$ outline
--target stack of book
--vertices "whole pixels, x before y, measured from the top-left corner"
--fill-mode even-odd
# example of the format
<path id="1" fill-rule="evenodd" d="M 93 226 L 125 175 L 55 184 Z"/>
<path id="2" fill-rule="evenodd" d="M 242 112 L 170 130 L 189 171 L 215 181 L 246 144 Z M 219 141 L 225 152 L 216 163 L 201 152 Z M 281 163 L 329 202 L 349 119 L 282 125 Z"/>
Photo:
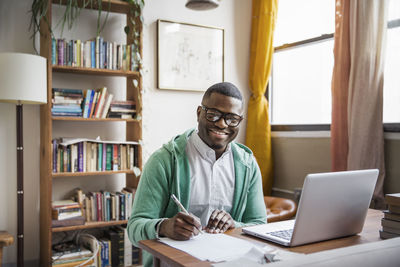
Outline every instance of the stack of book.
<path id="1" fill-rule="evenodd" d="M 134 101 L 112 101 L 111 103 L 110 110 L 108 116 L 110 118 L 118 118 L 127 119 L 134 118 L 136 114 L 136 106 Z"/>
<path id="2" fill-rule="evenodd" d="M 51 111 L 53 116 L 59 116 L 78 117 L 82 117 L 82 110 L 81 106 L 83 99 L 83 95 L 82 90 L 74 89 L 67 89 L 53 88 L 52 107 Z"/>
<path id="3" fill-rule="evenodd" d="M 388 210 L 384 210 L 384 217 L 381 222 L 382 226 L 382 230 L 379 231 L 381 239 L 385 239 L 397 237 L 400 237 L 400 193 L 396 193 L 394 194 L 386 194 L 385 197 L 385 201 L 387 205 L 388 203 Z"/>
<path id="4" fill-rule="evenodd" d="M 85 222 L 82 211 L 82 207 L 79 203 L 72 200 L 61 200 L 57 201 L 52 201 L 52 221 L 53 219 L 52 226 L 57 227 L 73 225 L 77 225 L 84 224 Z"/>
<path id="5" fill-rule="evenodd" d="M 82 246 L 76 244 L 72 242 L 67 242 L 53 245 L 52 252 L 52 266 L 62 267 L 77 266 L 89 260 L 93 255 L 92 251 Z M 94 261 L 93 259 L 88 262 L 86 266 L 91 266 Z"/>

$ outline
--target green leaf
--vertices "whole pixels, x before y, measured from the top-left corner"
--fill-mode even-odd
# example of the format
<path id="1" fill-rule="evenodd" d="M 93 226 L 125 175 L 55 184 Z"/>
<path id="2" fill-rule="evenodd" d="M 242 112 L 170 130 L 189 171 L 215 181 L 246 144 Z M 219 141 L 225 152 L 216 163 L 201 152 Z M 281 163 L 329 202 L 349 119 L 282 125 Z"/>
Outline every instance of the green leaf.
<path id="1" fill-rule="evenodd" d="M 124 28 L 124 32 L 127 34 L 129 34 L 130 30 L 129 26 L 125 26 Z"/>

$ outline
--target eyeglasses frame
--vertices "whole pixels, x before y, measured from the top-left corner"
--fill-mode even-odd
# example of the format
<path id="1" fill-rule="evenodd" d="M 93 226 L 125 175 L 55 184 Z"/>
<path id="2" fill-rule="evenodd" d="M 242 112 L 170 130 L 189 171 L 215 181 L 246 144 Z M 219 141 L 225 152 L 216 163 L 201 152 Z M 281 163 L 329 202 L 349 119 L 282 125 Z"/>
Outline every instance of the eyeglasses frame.
<path id="1" fill-rule="evenodd" d="M 204 117 L 208 120 L 207 121 L 215 123 L 222 119 L 223 118 L 226 125 L 228 125 L 230 127 L 238 127 L 243 119 L 243 116 L 233 113 L 226 113 L 214 108 L 210 108 L 203 105 L 200 105 L 201 109 L 203 109 L 206 113 L 206 115 L 208 110 L 215 110 L 220 113 L 221 113 L 221 115 L 218 120 L 214 121 L 208 119 L 207 116 L 206 116 Z M 229 125 L 226 120 L 227 120 L 226 117 L 228 115 L 232 115 L 237 116 L 239 117 L 238 121 L 239 120 L 238 124 L 234 126 Z"/>

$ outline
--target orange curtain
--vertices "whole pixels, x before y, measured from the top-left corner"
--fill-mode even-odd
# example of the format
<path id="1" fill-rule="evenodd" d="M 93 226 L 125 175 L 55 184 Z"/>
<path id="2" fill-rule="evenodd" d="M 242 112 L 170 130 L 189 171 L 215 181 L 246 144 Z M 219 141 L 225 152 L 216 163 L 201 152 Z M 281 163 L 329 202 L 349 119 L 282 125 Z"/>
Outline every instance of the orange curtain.
<path id="1" fill-rule="evenodd" d="M 264 96 L 267 86 L 271 70 L 273 51 L 273 33 L 275 28 L 278 0 L 253 0 L 252 5 L 252 20 L 250 61 L 249 72 L 249 79 L 251 94 L 248 105 L 248 117 L 246 135 L 246 145 L 251 148 L 256 158 L 260 168 L 263 179 L 263 187 L 264 195 L 270 195 L 273 182 L 273 171 L 271 147 L 271 132 L 268 113 L 268 102 Z"/>
<path id="2" fill-rule="evenodd" d="M 332 171 L 343 171 L 347 170 L 348 140 L 347 115 L 349 78 L 350 70 L 350 42 L 349 31 L 350 1 L 346 0 L 337 0 L 336 3 L 335 24 L 334 45 L 334 64 L 332 80 L 332 111 L 331 134 L 331 155 Z"/>

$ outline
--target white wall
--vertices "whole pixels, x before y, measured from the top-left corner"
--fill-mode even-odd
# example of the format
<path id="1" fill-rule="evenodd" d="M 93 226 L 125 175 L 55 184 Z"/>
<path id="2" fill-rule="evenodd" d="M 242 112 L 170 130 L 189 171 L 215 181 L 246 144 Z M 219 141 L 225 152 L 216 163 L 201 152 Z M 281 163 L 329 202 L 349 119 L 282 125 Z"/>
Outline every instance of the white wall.
<path id="1" fill-rule="evenodd" d="M 143 125 L 144 161 L 154 151 L 174 136 L 196 125 L 195 111 L 201 100 L 202 93 L 196 92 L 164 90 L 157 89 L 156 26 L 157 19 L 220 27 L 225 29 L 225 80 L 236 84 L 242 92 L 247 102 L 248 96 L 248 62 L 251 15 L 251 1 L 235 0 L 224 0 L 217 9 L 210 11 L 192 11 L 184 7 L 186 0 L 147 0 L 144 11 L 144 43 L 143 47 L 144 59 Z M 25 224 L 25 260 L 32 262 L 39 258 L 39 161 L 40 129 L 39 106 L 24 105 L 24 152 Z M 5 230 L 16 236 L 16 144 L 15 105 L 0 103 L 0 230 Z M 15 52 L 34 53 L 28 29 L 30 18 L 29 11 L 32 0 L 0 0 L 0 52 Z M 55 74 L 53 78 L 56 87 L 87 88 L 104 85 L 118 89 L 124 82 L 117 78 L 103 79 L 104 78 L 89 79 L 76 75 Z M 109 184 L 104 180 L 94 186 L 91 179 L 73 179 L 69 181 L 57 180 L 57 189 L 53 193 L 60 197 L 74 186 L 95 187 L 109 186 L 117 188 L 118 184 Z M 82 22 L 71 33 L 65 32 L 64 37 L 73 38 L 90 39 L 92 29 L 86 22 L 95 16 L 90 12 L 84 12 Z M 118 134 L 124 131 L 124 126 L 117 123 L 113 131 L 105 130 L 102 124 L 94 124 L 89 127 L 82 123 L 82 132 L 94 134 L 89 128 L 95 127 L 103 138 L 118 138 Z M 104 34 L 110 38 L 118 38 L 122 34 L 114 32 L 115 26 L 122 25 L 121 18 L 114 16 L 110 20 Z M 3 263 L 16 263 L 16 242 L 14 246 L 4 248 Z M 71 123 L 56 125 L 55 136 L 73 136 L 74 132 L 69 130 Z M 237 140 L 244 143 L 245 120 Z"/>
<path id="2" fill-rule="evenodd" d="M 195 11 L 185 8 L 186 0 L 154 0 L 147 1 L 144 11 L 145 22 L 144 49 L 144 64 L 145 68 L 144 87 L 144 130 L 143 128 L 145 146 L 144 157 L 145 159 L 154 151 L 177 134 L 197 125 L 196 118 L 196 109 L 200 102 L 203 93 L 197 92 L 166 90 L 156 89 L 157 85 L 157 31 L 156 33 L 158 19 L 219 27 L 225 29 L 225 80 L 236 84 L 247 100 L 248 97 L 248 63 L 251 15 L 251 1 L 231 0 L 223 0 L 217 9 L 206 11 Z M 244 122 L 238 137 L 239 141 L 244 142 L 245 124 Z"/>

